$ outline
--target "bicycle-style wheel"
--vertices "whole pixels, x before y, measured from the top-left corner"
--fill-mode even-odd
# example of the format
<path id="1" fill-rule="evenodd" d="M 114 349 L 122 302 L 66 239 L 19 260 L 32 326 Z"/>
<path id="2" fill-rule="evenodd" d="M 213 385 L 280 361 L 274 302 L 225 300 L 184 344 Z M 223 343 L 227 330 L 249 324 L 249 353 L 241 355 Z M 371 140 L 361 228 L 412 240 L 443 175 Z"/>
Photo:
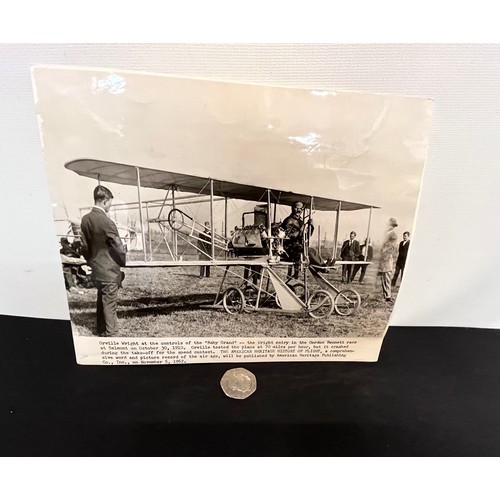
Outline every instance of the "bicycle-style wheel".
<path id="1" fill-rule="evenodd" d="M 334 302 L 334 306 L 336 313 L 342 316 L 347 316 L 352 315 L 361 304 L 361 298 L 358 292 L 352 289 L 347 289 L 345 290 L 341 290 L 336 296 Z"/>
<path id="2" fill-rule="evenodd" d="M 168 217 L 168 222 L 170 226 L 173 230 L 179 230 L 183 227 L 184 223 L 184 213 L 177 209 L 173 209 L 169 212 Z"/>
<path id="3" fill-rule="evenodd" d="M 334 308 L 334 302 L 333 298 L 329 292 L 325 290 L 316 290 L 310 297 L 307 304 L 308 308 L 307 309 L 309 316 L 317 319 L 322 318 L 329 316 L 333 312 Z"/>
<path id="4" fill-rule="evenodd" d="M 243 293 L 245 301 L 245 304 L 247 304 L 250 306 L 254 306 L 256 305 L 257 297 L 258 292 L 256 288 L 250 285 L 248 285 L 243 289 Z"/>
<path id="5" fill-rule="evenodd" d="M 223 295 L 223 301 L 222 299 L 223 306 L 226 312 L 230 314 L 237 314 L 241 313 L 244 309 L 245 305 L 245 298 L 242 290 L 235 287 L 231 287 L 226 289 Z"/>

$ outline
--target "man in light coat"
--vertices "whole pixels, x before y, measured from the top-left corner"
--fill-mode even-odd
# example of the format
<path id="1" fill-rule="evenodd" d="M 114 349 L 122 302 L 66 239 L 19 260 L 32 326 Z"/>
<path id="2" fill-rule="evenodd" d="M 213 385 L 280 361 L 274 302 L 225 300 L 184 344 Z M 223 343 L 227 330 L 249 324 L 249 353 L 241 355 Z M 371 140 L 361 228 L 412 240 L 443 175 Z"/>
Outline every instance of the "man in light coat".
<path id="1" fill-rule="evenodd" d="M 397 250 L 397 245 L 398 237 L 394 230 L 398 225 L 396 219 L 390 218 L 388 222 L 388 227 L 381 250 L 379 265 L 379 275 L 381 276 L 382 286 L 382 290 L 384 298 L 387 302 L 393 302 L 391 284 L 394 268 L 394 257 Z"/>

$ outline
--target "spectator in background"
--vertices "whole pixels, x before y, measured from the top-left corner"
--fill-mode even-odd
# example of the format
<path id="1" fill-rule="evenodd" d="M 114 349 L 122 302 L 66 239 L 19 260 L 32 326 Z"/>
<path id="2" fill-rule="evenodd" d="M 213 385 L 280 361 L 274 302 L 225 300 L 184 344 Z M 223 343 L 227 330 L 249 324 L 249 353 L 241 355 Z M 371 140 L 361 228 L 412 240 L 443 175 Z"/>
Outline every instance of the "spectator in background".
<path id="1" fill-rule="evenodd" d="M 197 244 L 198 256 L 199 260 L 206 261 L 210 261 L 211 251 L 211 238 L 210 223 L 205 221 L 203 232 L 199 232 L 198 237 Z M 206 265 L 200 266 L 200 271 L 199 278 L 201 279 L 205 277 L 210 278 L 210 266 Z"/>
<path id="2" fill-rule="evenodd" d="M 76 237 L 74 243 L 70 244 L 67 238 L 64 237 L 60 239 L 60 254 L 65 282 L 66 290 L 71 292 L 76 287 L 83 286 L 88 288 L 90 279 L 89 281 L 90 268 L 86 265 L 86 261 L 82 257 L 81 252 L 76 242 L 77 242 Z M 81 294 L 82 292 L 77 290 L 77 292 Z"/>
<path id="3" fill-rule="evenodd" d="M 71 243 L 71 248 L 74 252 L 76 256 L 82 256 L 82 249 L 81 236 L 77 235 L 79 236 L 75 236 L 72 245 Z"/>
<path id="4" fill-rule="evenodd" d="M 400 272 L 402 280 L 407 257 L 407 255 L 410 243 L 410 233 L 407 231 L 403 233 L 403 239 L 399 245 L 398 257 L 396 263 L 395 269 L 394 276 L 392 280 L 392 286 L 396 285 L 399 274 Z"/>
<path id="5" fill-rule="evenodd" d="M 360 247 L 360 254 L 358 258 L 358 261 L 371 262 L 373 258 L 373 247 L 369 243 L 371 242 L 366 238 L 365 241 Z M 358 265 L 360 264 L 354 266 L 352 277 L 351 281 L 354 281 L 358 271 L 361 270 L 359 281 L 359 284 L 363 282 L 368 265 Z"/>
<path id="6" fill-rule="evenodd" d="M 387 230 L 381 250 L 379 265 L 379 275 L 381 276 L 382 288 L 384 299 L 388 302 L 392 302 L 392 294 L 391 285 L 394 266 L 394 256 L 396 252 L 397 236 L 394 230 L 398 225 L 396 219 L 390 218 L 388 221 L 388 225 Z"/>
<path id="7" fill-rule="evenodd" d="M 355 239 L 356 235 L 355 231 L 351 231 L 349 239 L 343 242 L 340 256 L 343 261 L 358 261 L 360 254 L 360 247 L 359 242 Z M 354 277 L 353 274 L 353 264 L 342 265 L 342 283 L 351 283 Z"/>
<path id="8" fill-rule="evenodd" d="M 60 251 L 61 259 L 66 290 L 71 292 L 76 283 L 76 267 L 74 264 L 74 260 L 77 256 L 73 250 L 67 238 L 64 237 L 60 239 Z M 83 264 L 86 261 L 82 260 Z"/>

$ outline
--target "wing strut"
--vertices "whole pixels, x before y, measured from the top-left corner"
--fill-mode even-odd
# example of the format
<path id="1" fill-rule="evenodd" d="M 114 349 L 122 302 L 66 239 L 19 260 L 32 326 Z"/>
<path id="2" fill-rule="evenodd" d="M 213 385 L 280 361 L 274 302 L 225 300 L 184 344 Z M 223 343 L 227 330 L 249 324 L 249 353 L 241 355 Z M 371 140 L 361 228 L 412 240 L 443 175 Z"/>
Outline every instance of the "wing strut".
<path id="1" fill-rule="evenodd" d="M 212 260 L 215 260 L 215 239 L 214 216 L 214 183 L 213 179 L 210 179 L 210 217 L 211 249 L 211 256 Z"/>
<path id="2" fill-rule="evenodd" d="M 153 260 L 152 255 L 153 254 L 152 249 L 152 241 L 151 228 L 149 212 L 149 203 L 147 202 L 145 203 L 146 215 L 147 222 L 148 238 L 149 256 L 149 260 Z"/>
<path id="3" fill-rule="evenodd" d="M 141 187 L 140 168 L 136 166 L 137 180 L 138 199 L 139 209 L 139 213 L 141 229 L 142 244 L 143 248 L 143 253 L 144 261 L 146 261 L 147 254 L 146 253 L 145 233 L 144 229 L 143 216 L 142 204 L 141 195 Z"/>
<path id="4" fill-rule="evenodd" d="M 173 236 L 172 246 L 173 244 L 173 251 L 175 258 L 175 260 L 178 260 L 179 256 L 178 255 L 178 242 L 177 231 L 173 231 L 172 238 Z M 171 185 L 172 203 L 172 210 L 176 210 L 176 202 L 175 195 L 176 187 L 175 185 Z"/>
<path id="5" fill-rule="evenodd" d="M 336 215 L 333 246 L 331 259 L 335 259 L 336 257 L 337 252 L 338 236 L 339 226 L 341 207 L 342 203 L 343 202 L 339 201 L 337 206 Z"/>
<path id="6" fill-rule="evenodd" d="M 272 239 L 271 226 L 271 192 L 269 188 L 267 191 L 267 224 L 268 246 L 268 252 L 270 259 L 272 256 L 272 250 L 273 246 L 272 244 L 274 240 Z"/>
<path id="7" fill-rule="evenodd" d="M 364 251 L 364 256 L 366 261 L 368 254 L 369 240 L 370 234 L 370 230 L 372 214 L 372 207 L 370 207 L 369 217 L 368 222 L 367 233 Z"/>
<path id="8" fill-rule="evenodd" d="M 228 239 L 228 200 L 227 195 L 224 199 L 224 237 L 227 242 Z M 227 250 L 226 249 L 225 256 L 227 259 L 229 255 L 229 254 Z"/>

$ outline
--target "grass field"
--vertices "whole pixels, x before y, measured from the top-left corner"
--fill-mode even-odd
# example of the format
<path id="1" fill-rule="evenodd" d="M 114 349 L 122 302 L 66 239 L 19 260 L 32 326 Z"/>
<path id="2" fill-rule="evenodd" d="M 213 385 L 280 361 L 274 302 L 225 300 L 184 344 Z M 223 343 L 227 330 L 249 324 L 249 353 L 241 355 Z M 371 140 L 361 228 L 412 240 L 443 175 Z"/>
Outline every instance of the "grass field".
<path id="1" fill-rule="evenodd" d="M 236 315 L 230 315 L 221 309 L 206 309 L 201 306 L 212 304 L 221 282 L 223 269 L 213 268 L 211 278 L 199 279 L 198 268 L 160 268 L 126 269 L 126 278 L 119 293 L 118 317 L 120 337 L 214 337 L 218 336 L 263 337 L 370 337 L 383 335 L 393 305 L 385 302 L 382 296 L 380 283 L 377 279 L 375 266 L 370 266 L 362 285 L 356 281 L 352 286 L 360 293 L 362 300 L 361 306 L 352 316 L 342 317 L 335 314 L 323 319 L 312 319 L 305 313 L 291 314 L 277 310 L 270 312 L 246 312 Z M 94 335 L 96 290 L 91 288 L 68 293 L 72 324 L 76 335 L 90 336 Z M 340 289 L 340 269 L 326 276 Z M 241 284 L 241 279 L 231 278 L 232 284 Z"/>

